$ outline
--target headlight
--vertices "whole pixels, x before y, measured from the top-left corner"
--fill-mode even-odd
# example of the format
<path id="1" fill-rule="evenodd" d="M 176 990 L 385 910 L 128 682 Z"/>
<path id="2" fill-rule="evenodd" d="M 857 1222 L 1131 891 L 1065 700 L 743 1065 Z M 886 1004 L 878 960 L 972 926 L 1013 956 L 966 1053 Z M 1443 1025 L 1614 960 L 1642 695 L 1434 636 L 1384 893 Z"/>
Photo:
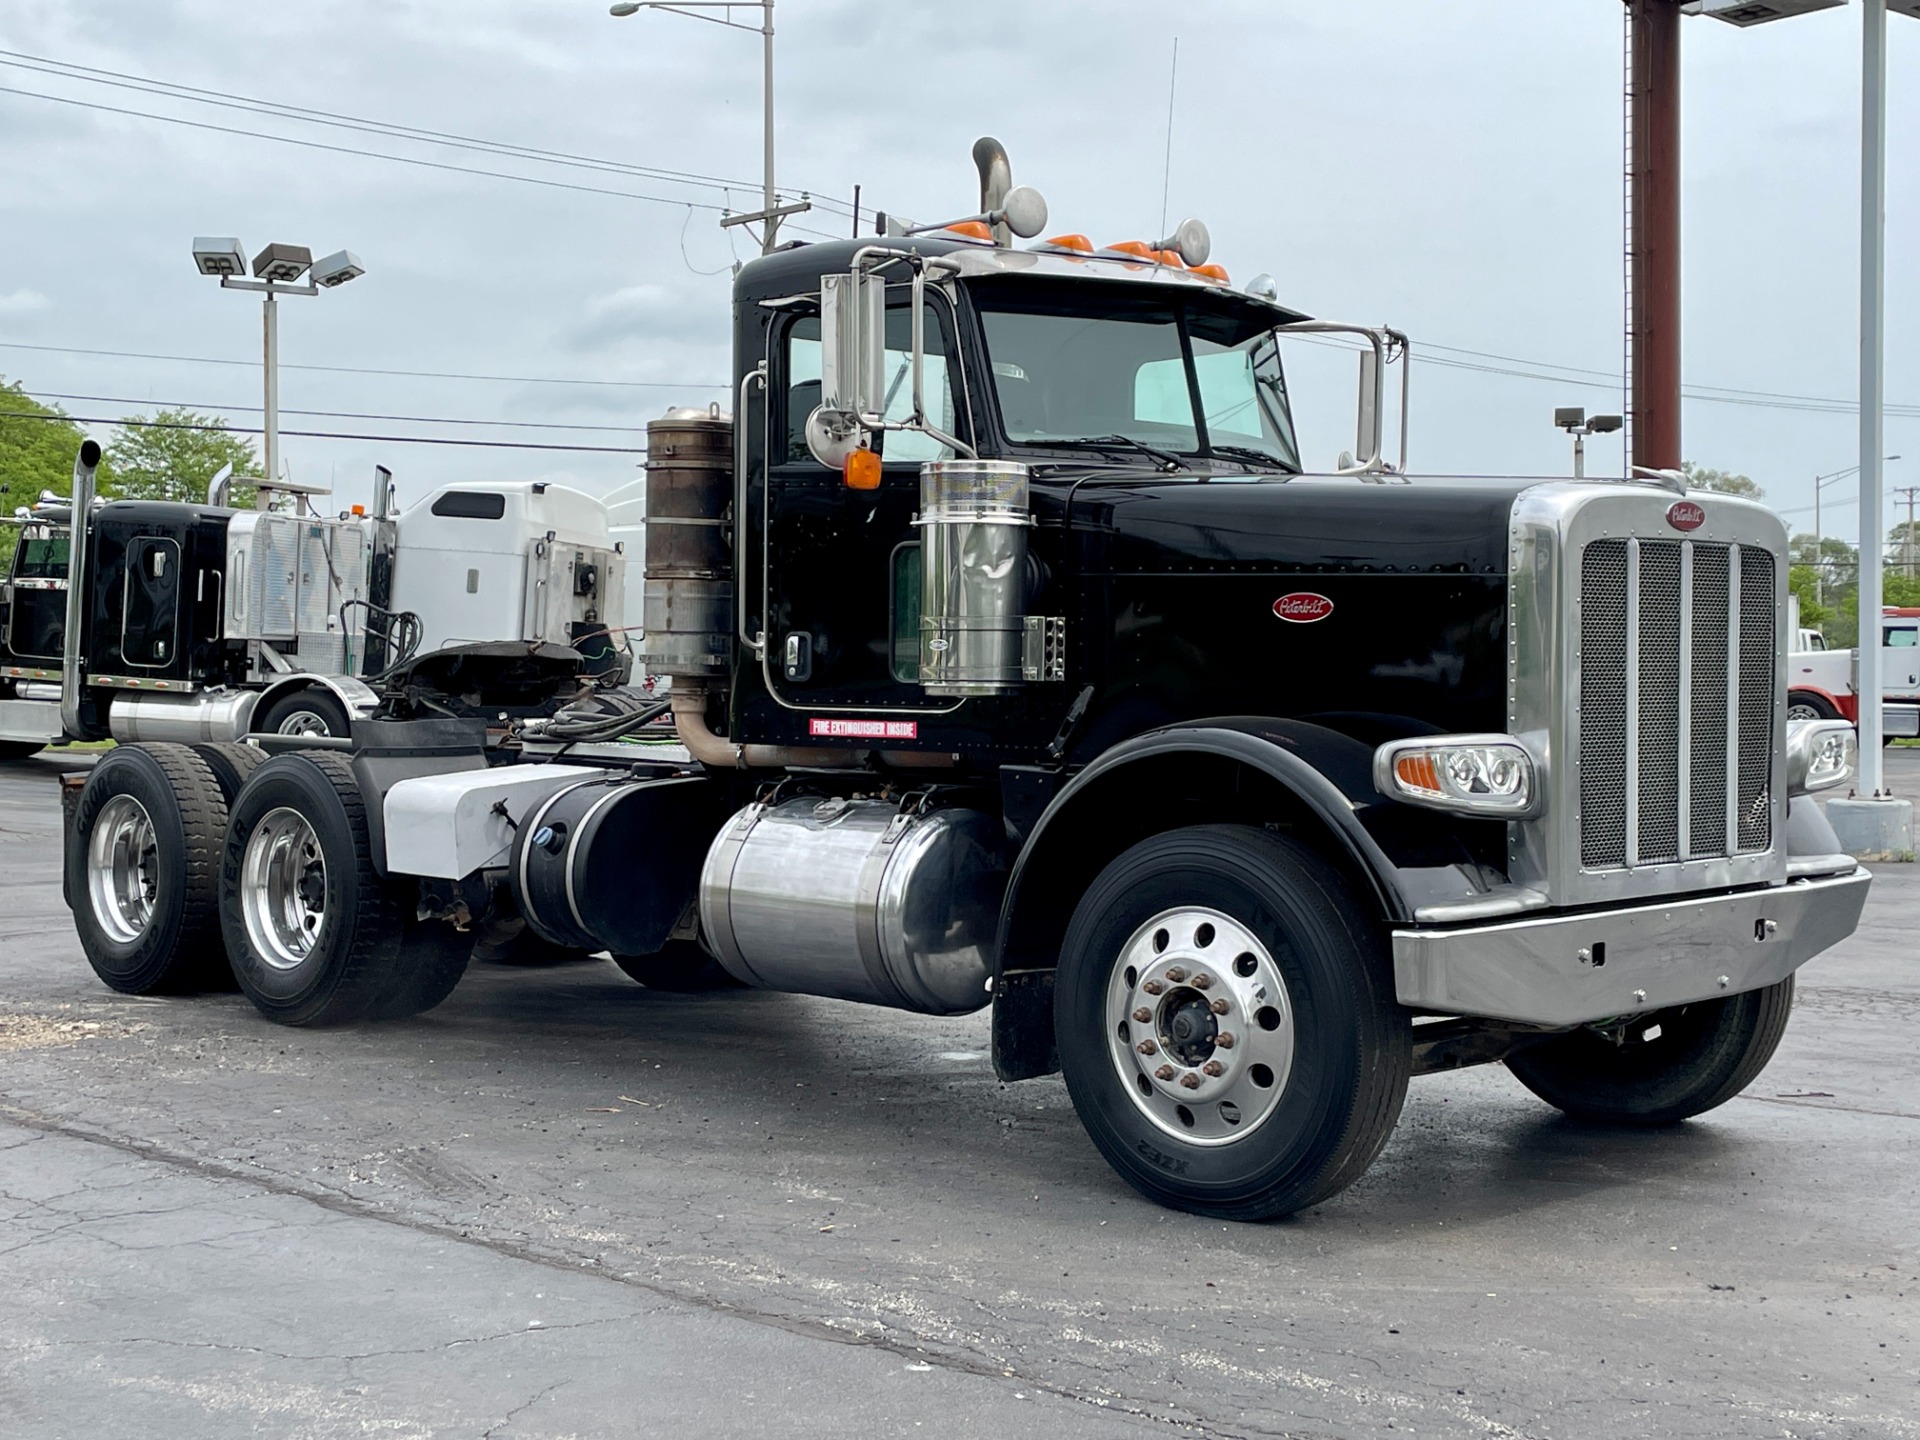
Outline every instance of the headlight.
<path id="1" fill-rule="evenodd" d="M 1431 737 L 1391 742 L 1376 750 L 1374 773 L 1376 787 L 1389 796 L 1407 803 L 1456 812 L 1498 818 L 1516 819 L 1530 817 L 1536 810 L 1535 764 L 1529 752 L 1509 735 L 1463 735 Z"/>
<path id="2" fill-rule="evenodd" d="M 1852 724 L 1843 720 L 1790 721 L 1787 728 L 1786 771 L 1788 795 L 1801 795 L 1827 790 L 1845 783 L 1855 773 L 1857 758 L 1857 736 Z"/>

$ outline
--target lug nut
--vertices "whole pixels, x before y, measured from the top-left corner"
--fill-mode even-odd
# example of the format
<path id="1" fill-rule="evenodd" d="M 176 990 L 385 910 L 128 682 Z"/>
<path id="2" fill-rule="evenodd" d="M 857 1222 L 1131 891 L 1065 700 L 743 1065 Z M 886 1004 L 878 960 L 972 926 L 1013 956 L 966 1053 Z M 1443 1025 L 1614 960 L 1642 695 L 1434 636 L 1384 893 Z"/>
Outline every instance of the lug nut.
<path id="1" fill-rule="evenodd" d="M 1163 1064 L 1154 1071 L 1155 1077 L 1163 1082 L 1173 1079 L 1175 1072 L 1171 1065 Z"/>
<path id="2" fill-rule="evenodd" d="M 1216 998 L 1210 1002 L 1209 1008 L 1214 1015 L 1226 1015 L 1230 1008 L 1229 1002 L 1224 998 Z"/>
<path id="3" fill-rule="evenodd" d="M 1177 983 L 1185 981 L 1187 972 L 1181 967 L 1176 966 L 1171 968 L 1166 972 L 1168 980 Z"/>
<path id="4" fill-rule="evenodd" d="M 1147 1039 L 1137 1043 L 1136 1050 L 1143 1055 L 1152 1055 L 1158 1052 L 1156 1042 L 1151 1039 Z"/>
<path id="5" fill-rule="evenodd" d="M 1213 982 L 1210 976 L 1204 973 L 1194 975 L 1191 983 L 1195 989 L 1204 991 L 1211 987 Z"/>
<path id="6" fill-rule="evenodd" d="M 1149 1008 L 1142 1006 L 1133 1011 L 1131 1017 L 1134 1022 L 1144 1024 L 1150 1022 L 1152 1018 L 1152 1012 Z"/>
<path id="7" fill-rule="evenodd" d="M 1159 980 L 1148 980 L 1141 987 L 1146 994 L 1156 996 L 1162 993 L 1165 987 Z"/>
<path id="8" fill-rule="evenodd" d="M 1202 1067 L 1203 1073 L 1210 1077 L 1218 1077 L 1224 1073 L 1224 1065 L 1216 1060 L 1210 1060 Z"/>
<path id="9" fill-rule="evenodd" d="M 1189 1071 L 1181 1075 L 1179 1082 L 1183 1088 L 1192 1089 L 1197 1089 L 1202 1082 L 1199 1076 L 1193 1072 Z"/>
<path id="10" fill-rule="evenodd" d="M 1220 1032 L 1214 1038 L 1214 1044 L 1221 1049 L 1232 1049 L 1235 1043 L 1235 1038 L 1230 1032 Z"/>

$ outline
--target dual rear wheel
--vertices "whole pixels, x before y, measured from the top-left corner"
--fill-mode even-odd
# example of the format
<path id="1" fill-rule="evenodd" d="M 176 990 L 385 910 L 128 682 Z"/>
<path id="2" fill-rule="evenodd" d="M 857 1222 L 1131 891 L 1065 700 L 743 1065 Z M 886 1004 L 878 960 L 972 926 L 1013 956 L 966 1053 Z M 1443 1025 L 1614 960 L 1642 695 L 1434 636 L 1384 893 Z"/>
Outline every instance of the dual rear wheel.
<path id="1" fill-rule="evenodd" d="M 372 863 L 365 804 L 350 763 L 330 751 L 269 758 L 249 746 L 145 744 L 115 748 L 100 760 L 80 797 L 68 843 L 67 888 L 83 949 L 98 976 L 114 990 L 142 994 L 240 987 L 265 1016 L 288 1025 L 320 1025 L 415 1015 L 444 1001 L 463 974 L 472 937 L 443 922 L 418 919 L 410 885 L 381 876 Z"/>

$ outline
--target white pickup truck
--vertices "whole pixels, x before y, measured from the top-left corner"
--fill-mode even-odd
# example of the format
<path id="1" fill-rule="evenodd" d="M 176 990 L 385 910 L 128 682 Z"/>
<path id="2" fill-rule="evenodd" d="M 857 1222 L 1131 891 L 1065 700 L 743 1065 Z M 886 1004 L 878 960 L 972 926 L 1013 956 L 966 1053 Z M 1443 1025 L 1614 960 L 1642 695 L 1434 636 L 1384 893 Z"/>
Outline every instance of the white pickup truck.
<path id="1" fill-rule="evenodd" d="M 1819 633 L 1796 627 L 1797 647 L 1789 657 L 1789 719 L 1842 718 L 1858 722 L 1857 658 L 1854 650 L 1830 650 L 1810 643 Z M 1881 622 L 1883 705 L 1883 736 L 1888 739 L 1920 736 L 1920 607 L 1885 607 Z"/>

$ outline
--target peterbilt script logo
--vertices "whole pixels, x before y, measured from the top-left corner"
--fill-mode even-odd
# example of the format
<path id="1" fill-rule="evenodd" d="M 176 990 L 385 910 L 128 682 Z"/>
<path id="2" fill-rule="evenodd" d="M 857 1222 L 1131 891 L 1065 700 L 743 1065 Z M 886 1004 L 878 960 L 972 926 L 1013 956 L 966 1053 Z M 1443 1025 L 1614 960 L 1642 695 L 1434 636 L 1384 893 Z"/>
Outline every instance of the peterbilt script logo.
<path id="1" fill-rule="evenodd" d="M 1691 531 L 1697 529 L 1705 522 L 1706 513 L 1700 505 L 1691 501 L 1679 501 L 1670 506 L 1666 513 L 1666 519 L 1673 528 L 1683 531 Z"/>
<path id="2" fill-rule="evenodd" d="M 1282 596 L 1273 603 L 1273 613 L 1282 620 L 1291 623 L 1312 623 L 1325 619 L 1333 612 L 1334 604 L 1328 597 L 1313 592 L 1296 592 Z"/>

